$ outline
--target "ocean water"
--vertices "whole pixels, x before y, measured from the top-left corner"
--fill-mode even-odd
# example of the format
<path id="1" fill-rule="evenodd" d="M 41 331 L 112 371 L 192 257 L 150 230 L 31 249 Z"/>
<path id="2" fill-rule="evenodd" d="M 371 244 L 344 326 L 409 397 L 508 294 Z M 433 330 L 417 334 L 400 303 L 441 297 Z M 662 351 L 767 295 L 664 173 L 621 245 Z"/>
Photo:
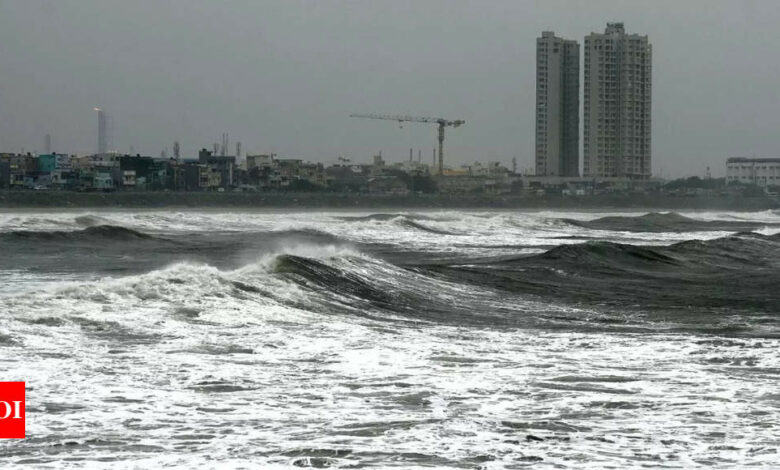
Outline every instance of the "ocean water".
<path id="1" fill-rule="evenodd" d="M 780 457 L 780 212 L 610 213 L 582 212 L 391 212 L 17 211 L 0 213 L 0 380 L 27 382 L 27 439 L 0 441 L 0 467 L 71 468 L 485 468 L 779 468 Z"/>

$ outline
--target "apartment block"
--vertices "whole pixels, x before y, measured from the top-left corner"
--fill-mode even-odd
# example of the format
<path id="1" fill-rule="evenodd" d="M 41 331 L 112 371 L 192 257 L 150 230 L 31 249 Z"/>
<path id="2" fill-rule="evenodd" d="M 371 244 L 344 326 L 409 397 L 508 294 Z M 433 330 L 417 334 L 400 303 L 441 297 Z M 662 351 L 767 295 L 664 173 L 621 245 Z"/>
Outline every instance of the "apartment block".
<path id="1" fill-rule="evenodd" d="M 536 176 L 579 176 L 579 45 L 576 41 L 559 38 L 552 31 L 545 31 L 537 40 L 536 57 L 537 61 L 535 155 Z"/>
<path id="2" fill-rule="evenodd" d="M 608 23 L 603 34 L 593 33 L 585 37 L 584 45 L 584 85 L 583 176 L 588 177 L 624 177 L 642 179 L 651 178 L 651 97 L 652 47 L 646 36 L 625 33 L 623 23 Z"/>

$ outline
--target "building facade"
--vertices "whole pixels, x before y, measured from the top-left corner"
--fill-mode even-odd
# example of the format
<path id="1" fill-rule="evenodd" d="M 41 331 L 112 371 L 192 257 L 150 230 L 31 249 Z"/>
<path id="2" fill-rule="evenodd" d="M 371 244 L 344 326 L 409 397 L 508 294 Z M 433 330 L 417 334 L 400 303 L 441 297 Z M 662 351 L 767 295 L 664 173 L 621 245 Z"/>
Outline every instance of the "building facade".
<path id="1" fill-rule="evenodd" d="M 729 158 L 727 161 L 727 168 L 726 179 L 727 183 L 736 183 L 753 184 L 764 187 L 769 186 L 780 186 L 780 158 Z"/>
<path id="2" fill-rule="evenodd" d="M 537 60 L 536 99 L 535 164 L 537 176 L 579 176 L 579 45 L 576 41 L 563 39 L 555 36 L 553 32 L 545 31 L 537 40 L 536 56 Z"/>
<path id="3" fill-rule="evenodd" d="M 623 23 L 608 23 L 604 34 L 593 33 L 585 37 L 584 46 L 584 111 L 583 152 L 584 156 L 583 173 L 585 177 L 623 177 L 643 179 L 651 178 L 651 95 L 652 47 L 646 36 L 625 33 Z"/>

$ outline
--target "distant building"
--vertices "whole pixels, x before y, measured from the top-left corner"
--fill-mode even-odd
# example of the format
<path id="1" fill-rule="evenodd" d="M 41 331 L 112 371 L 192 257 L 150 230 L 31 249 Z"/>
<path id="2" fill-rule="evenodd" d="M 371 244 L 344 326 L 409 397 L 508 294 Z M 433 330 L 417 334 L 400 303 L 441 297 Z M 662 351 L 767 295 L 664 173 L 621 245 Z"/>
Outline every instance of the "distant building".
<path id="1" fill-rule="evenodd" d="M 199 163 L 207 165 L 220 174 L 219 181 L 219 186 L 225 189 L 235 186 L 234 176 L 234 172 L 236 168 L 236 157 L 223 155 L 219 156 L 213 155 L 213 153 L 205 149 L 201 149 L 199 152 Z M 209 187 L 213 186 L 216 179 L 215 177 L 211 176 Z"/>
<path id="2" fill-rule="evenodd" d="M 129 188 L 135 188 L 137 179 L 136 180 L 137 175 L 135 170 L 122 170 L 122 187 Z"/>
<path id="3" fill-rule="evenodd" d="M 761 186 L 780 186 L 780 158 L 728 158 L 727 163 L 726 181 L 729 183 L 738 183 L 755 184 Z"/>
<path id="4" fill-rule="evenodd" d="M 92 183 L 92 188 L 96 190 L 105 191 L 109 191 L 115 189 L 114 183 L 114 179 L 111 173 L 102 171 L 94 173 Z"/>
<path id="5" fill-rule="evenodd" d="M 363 167 L 358 165 L 350 165 L 348 161 L 343 164 L 330 166 L 325 169 L 325 173 L 329 188 L 334 191 L 343 192 L 359 193 L 368 191 L 368 180 L 372 171 L 370 166 Z"/>
<path id="6" fill-rule="evenodd" d="M 623 23 L 608 23 L 604 34 L 593 33 L 585 37 L 584 50 L 584 177 L 612 177 L 651 178 L 651 78 L 652 48 L 646 36 L 625 34 Z"/>
<path id="7" fill-rule="evenodd" d="M 427 174 L 430 172 L 429 167 L 427 164 L 414 161 L 403 161 L 392 164 L 390 167 L 394 169 L 397 169 L 409 174 Z"/>
<path id="8" fill-rule="evenodd" d="M 86 155 L 82 156 L 73 156 L 70 162 L 72 169 L 79 171 L 86 171 L 92 169 L 92 156 Z"/>
<path id="9" fill-rule="evenodd" d="M 451 171 L 453 174 L 435 177 L 436 186 L 439 192 L 445 194 L 491 193 L 508 192 L 508 187 L 504 187 L 499 179 L 486 177 L 474 176 L 470 176 L 467 174 L 455 174 Z"/>
<path id="10" fill-rule="evenodd" d="M 71 162 L 72 156 L 64 154 L 59 154 L 55 153 L 55 169 L 60 170 L 71 170 L 72 168 Z"/>
<path id="11" fill-rule="evenodd" d="M 37 158 L 38 158 L 38 170 L 47 173 L 51 173 L 55 171 L 57 158 L 56 159 L 56 155 L 50 154 L 39 154 Z"/>
<path id="12" fill-rule="evenodd" d="M 373 162 L 371 166 L 370 173 L 373 176 L 381 176 L 384 174 L 386 161 L 385 163 L 384 158 L 383 160 L 380 150 L 379 154 L 373 156 Z"/>
<path id="13" fill-rule="evenodd" d="M 491 161 L 484 164 L 481 162 L 475 162 L 470 165 L 463 165 L 462 168 L 467 170 L 467 174 L 470 176 L 497 177 L 506 177 L 510 171 L 499 162 Z"/>
<path id="14" fill-rule="evenodd" d="M 121 180 L 117 182 L 117 186 L 130 189 L 149 190 L 159 190 L 167 188 L 171 189 L 175 188 L 175 168 L 178 163 L 175 159 L 162 159 L 138 155 L 133 156 L 129 155 L 124 155 L 119 158 Z"/>
<path id="15" fill-rule="evenodd" d="M 207 189 L 212 190 L 216 190 L 220 188 L 224 188 L 222 178 L 223 172 L 217 169 L 211 168 L 206 172 L 207 184 Z"/>
<path id="16" fill-rule="evenodd" d="M 11 182 L 11 168 L 10 155 L 6 154 L 0 154 L 0 189 L 6 189 L 10 186 Z"/>
<path id="17" fill-rule="evenodd" d="M 116 153 L 106 153 L 102 154 L 98 154 L 90 156 L 90 164 L 92 168 L 97 168 L 103 170 L 108 171 L 113 168 L 118 168 L 120 165 L 120 159 L 122 156 Z"/>
<path id="18" fill-rule="evenodd" d="M 108 149 L 107 124 L 107 117 L 105 111 L 99 108 L 95 108 L 95 111 L 97 111 L 98 121 L 98 136 L 97 155 L 103 156 L 107 153 Z"/>
<path id="19" fill-rule="evenodd" d="M 35 178 L 38 172 L 38 159 L 29 154 L 3 154 L 3 160 L 7 162 L 8 180 L 7 184 L 13 188 L 23 188 L 32 186 Z"/>
<path id="20" fill-rule="evenodd" d="M 38 177 L 36 183 L 39 186 L 52 186 L 63 187 L 67 184 L 68 178 L 71 172 L 71 156 L 64 154 L 50 153 L 48 154 L 42 154 L 38 155 Z"/>
<path id="21" fill-rule="evenodd" d="M 550 31 L 545 31 L 537 40 L 536 56 L 537 60 L 536 107 L 536 174 L 542 176 L 579 176 L 579 44 L 573 40 L 568 40 L 557 37 Z"/>
<path id="22" fill-rule="evenodd" d="M 186 191 L 193 191 L 204 190 L 208 188 L 208 174 L 210 170 L 206 165 L 202 165 L 192 162 L 187 162 L 182 167 L 182 175 L 178 183 L 181 187 L 183 181 L 183 189 Z"/>
<path id="23" fill-rule="evenodd" d="M 275 154 L 263 154 L 259 155 L 246 155 L 246 165 L 248 170 L 255 168 L 269 167 L 273 166 L 274 158 Z"/>
<path id="24" fill-rule="evenodd" d="M 277 159 L 276 162 L 278 166 L 278 170 L 281 180 L 280 184 L 284 187 L 288 186 L 293 181 L 298 177 L 300 168 L 303 162 L 299 159 Z"/>
<path id="25" fill-rule="evenodd" d="M 315 185 L 323 187 L 327 185 L 327 180 L 324 169 L 324 165 L 321 163 L 305 163 L 300 165 L 297 177 L 301 180 L 307 181 Z"/>

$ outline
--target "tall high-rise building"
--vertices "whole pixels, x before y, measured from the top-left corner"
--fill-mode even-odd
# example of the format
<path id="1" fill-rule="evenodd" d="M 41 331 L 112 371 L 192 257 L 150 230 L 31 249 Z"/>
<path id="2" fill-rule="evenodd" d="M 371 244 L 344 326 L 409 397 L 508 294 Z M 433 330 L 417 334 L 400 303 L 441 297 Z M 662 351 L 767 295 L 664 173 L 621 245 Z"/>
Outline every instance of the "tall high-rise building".
<path id="1" fill-rule="evenodd" d="M 625 33 L 623 23 L 608 23 L 604 34 L 593 33 L 585 37 L 584 50 L 584 177 L 614 177 L 647 178 L 651 177 L 651 78 L 652 48 L 646 36 Z"/>
<path id="2" fill-rule="evenodd" d="M 536 175 L 545 176 L 579 176 L 579 45 L 576 41 L 563 39 L 555 36 L 553 32 L 546 31 L 537 39 L 536 132 Z"/>
<path id="3" fill-rule="evenodd" d="M 93 109 L 97 112 L 98 120 L 98 139 L 97 154 L 104 157 L 107 153 L 107 121 L 105 112 L 100 108 L 97 107 Z"/>

